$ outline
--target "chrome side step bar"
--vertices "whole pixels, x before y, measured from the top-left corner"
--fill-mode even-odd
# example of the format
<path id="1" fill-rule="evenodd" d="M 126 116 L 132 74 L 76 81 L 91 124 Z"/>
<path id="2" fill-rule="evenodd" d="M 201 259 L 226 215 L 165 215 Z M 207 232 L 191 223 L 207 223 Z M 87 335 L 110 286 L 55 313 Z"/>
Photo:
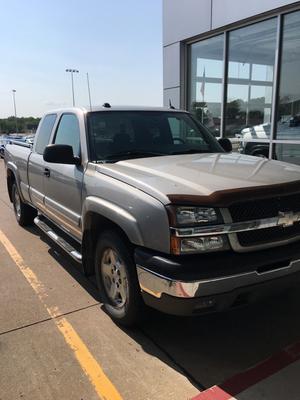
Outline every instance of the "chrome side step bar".
<path id="1" fill-rule="evenodd" d="M 72 246 L 64 239 L 54 232 L 55 231 L 42 220 L 38 216 L 34 218 L 34 222 L 37 226 L 39 228 L 52 240 L 65 251 L 77 262 L 80 263 L 82 262 L 82 255 Z"/>

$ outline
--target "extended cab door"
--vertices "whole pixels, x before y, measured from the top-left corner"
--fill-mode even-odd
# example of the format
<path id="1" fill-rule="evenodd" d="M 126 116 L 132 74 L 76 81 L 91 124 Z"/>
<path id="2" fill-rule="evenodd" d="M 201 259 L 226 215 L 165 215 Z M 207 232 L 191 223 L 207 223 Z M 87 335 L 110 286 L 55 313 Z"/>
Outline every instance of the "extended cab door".
<path id="1" fill-rule="evenodd" d="M 46 215 L 52 220 L 75 237 L 79 239 L 81 235 L 80 222 L 81 218 L 82 196 L 83 166 L 81 165 L 57 164 L 44 162 L 45 178 L 45 199 Z M 56 144 L 67 144 L 72 146 L 74 155 L 80 157 L 81 153 L 80 133 L 80 129 L 78 117 L 72 113 L 65 113 L 61 115 L 52 142 Z"/>
<path id="2" fill-rule="evenodd" d="M 41 122 L 36 135 L 36 140 L 34 144 L 33 150 L 29 158 L 28 169 L 29 191 L 30 196 L 31 200 L 35 207 L 41 211 L 44 211 L 45 208 L 44 203 L 45 190 L 44 185 L 44 164 L 43 155 L 45 147 L 49 144 L 51 134 L 55 124 L 57 116 L 57 114 L 53 113 L 45 116 Z"/>

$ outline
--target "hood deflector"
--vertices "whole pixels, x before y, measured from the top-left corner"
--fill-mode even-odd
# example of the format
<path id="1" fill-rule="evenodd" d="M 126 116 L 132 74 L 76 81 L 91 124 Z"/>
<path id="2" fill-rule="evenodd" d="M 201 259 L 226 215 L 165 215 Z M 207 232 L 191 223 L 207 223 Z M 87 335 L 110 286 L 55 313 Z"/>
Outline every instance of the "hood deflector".
<path id="1" fill-rule="evenodd" d="M 209 205 L 219 207 L 227 207 L 234 203 L 261 199 L 263 198 L 267 198 L 283 196 L 299 193 L 299 203 L 300 201 L 300 180 L 297 181 L 279 184 L 252 187 L 248 187 L 217 191 L 208 196 L 188 195 L 177 195 L 175 194 L 167 196 L 170 201 L 170 203 L 180 205 Z"/>

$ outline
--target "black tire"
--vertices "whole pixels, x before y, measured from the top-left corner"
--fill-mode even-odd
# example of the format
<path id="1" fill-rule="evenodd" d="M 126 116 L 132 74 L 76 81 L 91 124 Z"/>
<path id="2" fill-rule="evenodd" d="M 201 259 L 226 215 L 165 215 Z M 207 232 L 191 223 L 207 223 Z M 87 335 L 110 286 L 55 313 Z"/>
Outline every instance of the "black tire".
<path id="1" fill-rule="evenodd" d="M 21 199 L 16 183 L 13 183 L 12 188 L 12 197 L 15 215 L 17 221 L 20 226 L 25 226 L 32 225 L 33 221 L 37 214 L 36 210 L 30 206 L 24 203 Z"/>
<path id="2" fill-rule="evenodd" d="M 95 255 L 95 270 L 98 288 L 105 310 L 116 323 L 129 327 L 134 325 L 140 321 L 145 312 L 144 304 L 141 295 L 137 278 L 136 269 L 131 252 L 130 246 L 127 242 L 126 239 L 114 231 L 105 231 L 98 239 Z M 105 257 L 110 257 L 108 254 L 110 250 L 113 250 L 117 256 L 122 269 L 127 274 L 122 274 L 124 279 L 122 286 L 126 286 L 126 291 L 123 287 L 126 293 L 124 304 L 123 305 L 123 300 L 120 296 L 120 304 L 116 304 L 116 300 L 112 300 L 107 289 L 108 284 L 107 280 L 112 278 L 107 277 L 103 272 L 105 263 Z M 122 276 L 116 276 L 120 278 L 120 283 Z M 111 285 L 115 287 L 111 280 Z M 110 259 L 110 265 L 113 265 Z M 124 285 L 125 280 L 127 284 Z M 124 277 L 126 275 L 126 280 Z"/>

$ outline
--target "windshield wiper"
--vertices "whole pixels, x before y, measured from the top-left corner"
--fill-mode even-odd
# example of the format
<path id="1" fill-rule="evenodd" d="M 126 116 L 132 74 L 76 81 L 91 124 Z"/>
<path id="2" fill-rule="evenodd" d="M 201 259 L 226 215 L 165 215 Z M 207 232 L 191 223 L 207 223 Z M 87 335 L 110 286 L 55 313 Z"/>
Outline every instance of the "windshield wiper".
<path id="1" fill-rule="evenodd" d="M 167 154 L 153 151 L 143 150 L 128 150 L 126 151 L 121 151 L 110 155 L 105 157 L 108 160 L 117 159 L 121 157 L 121 158 L 126 157 L 144 157 L 159 156 L 163 156 Z"/>

